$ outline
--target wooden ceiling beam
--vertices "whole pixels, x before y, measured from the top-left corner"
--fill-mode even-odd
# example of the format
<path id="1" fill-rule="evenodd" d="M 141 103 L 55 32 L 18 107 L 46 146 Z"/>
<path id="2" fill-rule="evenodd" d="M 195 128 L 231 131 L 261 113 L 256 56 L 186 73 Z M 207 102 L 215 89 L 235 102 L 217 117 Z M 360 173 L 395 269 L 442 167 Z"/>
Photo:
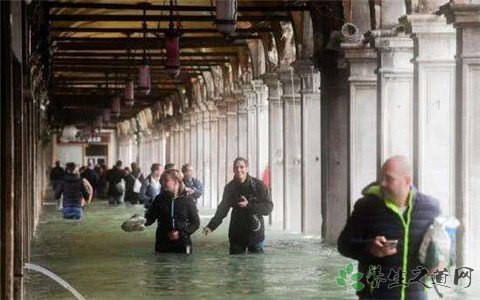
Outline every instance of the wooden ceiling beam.
<path id="1" fill-rule="evenodd" d="M 137 3 L 133 4 L 117 3 L 85 3 L 63 2 L 49 1 L 47 4 L 49 8 L 65 8 L 88 9 L 99 9 L 124 10 L 170 11 L 171 7 L 168 5 L 153 5 L 149 3 Z M 250 5 L 237 5 L 237 11 L 242 12 L 258 12 L 256 11 L 265 12 L 288 11 L 304 11 L 310 9 L 309 2 L 311 1 L 296 1 L 298 5 L 258 5 L 254 6 Z M 215 12 L 216 8 L 214 6 L 188 5 L 176 5 L 174 11 L 207 12 Z"/>
<path id="2" fill-rule="evenodd" d="M 60 87 L 55 87 L 50 91 L 54 94 L 60 92 L 72 95 L 74 94 L 87 95 L 103 94 L 108 95 L 114 96 L 122 93 L 124 89 L 122 88 L 113 88 L 111 87 L 107 89 L 105 88 L 91 88 L 77 87 L 73 88 L 69 87 L 65 87 L 59 88 Z M 164 92 L 173 92 L 178 91 L 177 86 L 171 85 L 161 87 L 155 87 L 154 90 Z M 136 92 L 140 91 L 137 88 Z"/>
<path id="3" fill-rule="evenodd" d="M 97 57 L 106 57 L 115 58 L 126 57 L 126 53 L 123 51 L 118 53 L 106 52 L 95 52 L 91 51 L 87 52 L 63 52 L 65 51 L 59 52 L 58 51 L 53 53 L 53 58 L 60 57 L 86 57 L 90 58 Z M 179 57 L 233 57 L 238 55 L 238 51 L 221 51 L 217 52 L 181 52 Z M 161 52 L 149 52 L 148 55 L 152 58 L 165 58 L 165 53 Z M 143 57 L 143 53 L 131 53 L 131 56 L 136 57 Z"/>
<path id="4" fill-rule="evenodd" d="M 89 38 L 91 39 L 83 40 L 58 41 L 54 44 L 54 48 L 58 51 L 73 50 L 90 50 L 88 51 L 102 50 L 117 51 L 122 50 L 126 51 L 127 49 L 134 50 L 141 50 L 145 49 L 149 50 L 154 49 L 165 49 L 165 44 L 164 39 L 154 38 L 149 38 L 145 39 L 139 38 L 118 38 L 114 39 L 106 38 Z M 194 37 L 182 37 L 180 40 L 180 48 L 183 49 L 197 48 L 242 47 L 246 47 L 246 43 L 245 40 L 238 40 L 229 42 L 222 38 Z"/>
<path id="5" fill-rule="evenodd" d="M 143 59 L 127 60 L 129 59 L 120 59 L 112 60 L 107 59 L 87 58 L 81 59 L 73 58 L 61 59 L 55 58 L 51 61 L 56 65 L 80 65 L 89 66 L 93 65 L 112 66 L 126 66 L 133 65 L 138 66 L 143 65 Z M 215 58 L 211 59 L 207 58 L 202 59 L 181 59 L 180 62 L 183 65 L 209 65 L 213 63 L 217 64 L 221 64 L 226 63 L 231 61 L 228 59 Z M 148 64 L 152 67 L 157 66 L 164 66 L 166 61 L 165 59 L 150 59 Z"/>
<path id="6" fill-rule="evenodd" d="M 137 70 L 123 66 L 119 67 L 115 67 L 111 66 L 107 67 L 99 66 L 83 66 L 75 65 L 77 66 L 59 65 L 54 65 L 54 72 L 67 72 L 90 73 L 106 73 L 115 74 L 137 72 Z M 184 65 L 181 69 L 181 71 L 186 73 L 204 71 L 208 71 L 211 69 L 207 66 L 186 66 Z M 168 74 L 167 70 L 163 67 L 152 67 L 151 70 L 151 75 L 162 74 Z"/>
<path id="7" fill-rule="evenodd" d="M 70 76 L 58 76 L 53 78 L 53 82 L 78 82 L 76 83 L 93 82 L 104 81 L 109 80 L 110 82 L 117 81 L 124 81 L 129 78 L 126 76 L 84 76 L 80 77 Z M 182 84 L 183 81 L 176 79 L 172 79 L 168 76 L 164 76 L 164 78 L 152 78 L 152 82 L 157 82 L 175 84 Z"/>
<path id="8" fill-rule="evenodd" d="M 175 15 L 171 16 L 167 15 L 145 15 L 147 16 L 139 15 L 117 14 L 112 15 L 110 14 L 49 14 L 49 20 L 53 22 L 141 22 L 145 21 L 150 22 L 161 22 L 159 21 L 167 22 L 171 20 L 175 22 L 213 22 L 217 19 L 212 15 Z M 289 21 L 292 19 L 287 15 L 239 15 L 237 18 L 237 22 L 251 22 L 274 21 L 280 22 L 281 21 Z M 285 12 L 283 9 L 281 12 Z"/>
<path id="9" fill-rule="evenodd" d="M 51 27 L 50 30 L 52 32 L 62 32 L 85 33 L 121 33 L 126 34 L 143 33 L 143 28 L 96 28 L 88 27 L 90 28 L 78 27 Z M 238 28 L 234 31 L 242 34 L 251 33 L 267 33 L 272 31 L 272 29 L 265 27 L 251 27 L 249 28 Z M 220 34 L 216 28 L 182 28 L 182 33 L 209 33 Z M 152 34 L 160 32 L 165 33 L 168 29 L 164 28 L 158 29 L 154 28 L 150 28 L 146 31 Z"/>

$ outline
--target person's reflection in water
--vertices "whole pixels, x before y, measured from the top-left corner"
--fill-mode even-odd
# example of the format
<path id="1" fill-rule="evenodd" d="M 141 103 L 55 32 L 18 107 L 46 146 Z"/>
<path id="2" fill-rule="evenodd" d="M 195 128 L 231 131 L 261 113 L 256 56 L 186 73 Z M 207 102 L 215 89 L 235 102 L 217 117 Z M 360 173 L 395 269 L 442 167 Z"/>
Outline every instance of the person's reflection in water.
<path id="1" fill-rule="evenodd" d="M 265 278 L 264 274 L 265 262 L 265 256 L 252 254 L 251 255 L 241 256 L 233 256 L 229 257 L 226 266 L 226 272 L 224 277 L 226 278 L 226 288 L 233 294 L 238 296 L 247 297 L 257 296 L 260 297 L 265 295 Z"/>
<path id="2" fill-rule="evenodd" d="M 152 257 L 148 257 L 143 263 L 142 269 L 144 278 L 140 282 L 142 286 L 142 294 L 137 296 L 141 298 L 154 299 L 175 299 L 179 298 L 182 299 L 189 296 L 194 296 L 192 289 L 185 289 L 185 283 L 191 283 L 195 278 L 195 271 L 191 269 L 196 256 L 186 256 L 174 253 L 158 253 Z"/>

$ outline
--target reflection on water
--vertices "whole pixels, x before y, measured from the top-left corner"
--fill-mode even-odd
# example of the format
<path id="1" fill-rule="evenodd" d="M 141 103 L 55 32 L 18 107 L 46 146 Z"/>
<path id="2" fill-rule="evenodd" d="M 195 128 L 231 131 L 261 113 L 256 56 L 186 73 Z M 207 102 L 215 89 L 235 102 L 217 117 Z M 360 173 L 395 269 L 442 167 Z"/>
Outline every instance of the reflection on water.
<path id="1" fill-rule="evenodd" d="M 255 254 L 232 256 L 228 255 L 227 221 L 209 239 L 203 236 L 200 229 L 193 235 L 194 253 L 190 256 L 178 254 L 154 254 L 155 226 L 140 232 L 123 232 L 119 226 L 134 213 L 143 213 L 140 206 L 108 207 L 107 203 L 97 202 L 86 209 L 85 219 L 79 223 L 63 221 L 53 206 L 46 206 L 32 251 L 32 262 L 49 269 L 71 284 L 87 299 L 134 299 L 172 298 L 223 299 L 228 298 L 279 299 L 296 298 L 309 299 L 356 299 L 353 290 L 336 286 L 335 278 L 339 269 L 345 267 L 351 260 L 339 256 L 335 248 L 324 244 L 317 239 L 305 239 L 298 235 L 291 235 L 267 229 L 266 253 L 262 255 Z M 72 299 L 71 294 L 53 281 L 33 272 L 28 272 L 26 283 L 26 299 Z M 210 218 L 202 218 L 202 229 Z M 211 215 L 213 211 L 201 211 L 205 215 Z"/>

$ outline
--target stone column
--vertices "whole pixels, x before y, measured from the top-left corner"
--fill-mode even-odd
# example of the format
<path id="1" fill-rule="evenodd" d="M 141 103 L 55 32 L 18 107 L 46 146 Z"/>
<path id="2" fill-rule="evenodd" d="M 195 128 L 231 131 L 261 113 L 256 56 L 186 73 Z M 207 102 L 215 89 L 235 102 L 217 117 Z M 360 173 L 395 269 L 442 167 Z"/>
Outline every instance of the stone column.
<path id="1" fill-rule="evenodd" d="M 302 228 L 302 184 L 301 161 L 301 98 L 299 94 L 300 86 L 300 78 L 294 73 L 293 68 L 285 66 L 279 73 L 283 88 L 283 94 L 281 97 L 284 104 L 284 155 L 285 161 L 284 168 L 285 190 L 284 188 L 285 214 L 285 229 L 291 232 L 301 232 Z"/>
<path id="2" fill-rule="evenodd" d="M 196 120 L 197 116 L 197 108 L 194 108 L 190 113 L 190 162 L 196 173 L 197 171 L 197 124 Z"/>
<path id="3" fill-rule="evenodd" d="M 232 179 L 233 167 L 233 162 L 238 155 L 238 130 L 237 109 L 238 105 L 236 99 L 231 95 L 226 95 L 225 100 L 227 104 L 227 135 L 226 170 L 226 174 L 227 182 Z"/>
<path id="4" fill-rule="evenodd" d="M 238 155 L 248 159 L 248 139 L 247 132 L 248 128 L 247 117 L 247 97 L 243 94 L 243 90 L 239 89 L 234 92 L 234 95 L 237 102 L 238 107 L 237 112 L 237 118 L 238 126 L 237 124 L 238 134 L 238 145 L 237 143 L 238 148 L 237 153 L 238 151 Z"/>
<path id="5" fill-rule="evenodd" d="M 301 131 L 302 135 L 301 142 L 301 151 L 302 162 L 301 166 L 302 184 L 302 232 L 309 234 L 320 236 L 322 232 L 322 224 L 321 185 L 321 123 L 320 80 L 320 73 L 314 66 L 312 62 L 304 60 L 295 63 L 296 73 L 301 77 Z"/>
<path id="6" fill-rule="evenodd" d="M 274 205 L 274 209 L 271 216 L 271 224 L 276 227 L 284 228 L 284 171 L 283 146 L 284 142 L 283 119 L 283 99 L 281 98 L 282 88 L 278 75 L 275 73 L 265 73 L 262 77 L 268 88 L 269 123 L 268 127 L 269 133 L 269 154 L 270 170 L 271 192 L 272 198 Z"/>
<path id="7" fill-rule="evenodd" d="M 218 189 L 217 193 L 219 201 L 222 195 L 224 187 L 226 183 L 227 159 L 226 154 L 227 156 L 227 105 L 223 98 L 217 102 L 218 114 L 218 160 L 217 158 L 218 166 Z"/>
<path id="8" fill-rule="evenodd" d="M 210 174 L 210 208 L 216 208 L 218 203 L 218 157 L 219 153 L 218 148 L 218 128 L 219 124 L 218 117 L 218 112 L 215 105 L 213 103 L 209 109 L 210 113 Z"/>
<path id="9" fill-rule="evenodd" d="M 392 36 L 380 35 L 375 38 L 375 47 L 378 52 L 380 63 L 378 71 L 378 112 L 379 116 L 378 121 L 378 135 L 377 170 L 379 170 L 382 163 L 389 157 L 393 155 L 404 155 L 413 163 L 413 118 L 414 114 L 413 99 L 413 64 L 410 62 L 413 57 L 413 42 L 411 38 L 403 33 L 399 33 Z"/>
<path id="10" fill-rule="evenodd" d="M 256 97 L 251 83 L 244 85 L 241 87 L 246 99 L 247 123 L 247 128 L 246 132 L 247 138 L 247 152 L 246 157 L 250 163 L 250 174 L 255 177 L 259 176 L 258 170 L 257 149 L 257 135 L 258 137 L 257 128 L 257 118 Z"/>
<path id="11" fill-rule="evenodd" d="M 185 165 L 185 148 L 186 150 L 185 143 L 185 131 L 183 123 L 179 123 L 179 150 L 178 167 L 179 171 L 184 163 Z"/>
<path id="12" fill-rule="evenodd" d="M 180 141 L 180 127 L 178 123 L 176 122 L 174 126 L 174 158 L 173 162 L 175 163 L 177 169 L 178 167 L 179 169 L 180 161 L 180 150 L 181 146 Z"/>
<path id="13" fill-rule="evenodd" d="M 257 138 L 256 156 L 257 160 L 257 176 L 261 179 L 263 179 L 264 172 L 269 171 L 269 123 L 268 94 L 268 90 L 266 86 L 262 80 L 255 80 L 251 82 L 256 96 Z"/>
<path id="14" fill-rule="evenodd" d="M 212 101 L 206 101 L 206 108 L 203 112 L 203 180 L 202 182 L 204 186 L 203 202 L 203 206 L 210 208 L 211 206 L 211 125 L 211 120 L 212 108 L 213 104 Z"/>
<path id="15" fill-rule="evenodd" d="M 175 163 L 175 156 L 176 144 L 175 146 L 176 138 L 176 133 L 175 128 L 176 127 L 172 126 L 170 128 L 170 143 L 169 147 L 170 151 L 169 152 L 170 154 L 168 158 L 168 162 L 173 163 Z M 149 171 L 150 170 L 150 166 L 148 166 Z"/>
<path id="16" fill-rule="evenodd" d="M 204 182 L 204 150 L 205 152 L 204 145 L 205 145 L 204 140 L 204 126 L 203 122 L 204 114 L 206 108 L 202 105 L 196 116 L 197 130 L 197 165 L 195 171 L 197 177 L 203 184 Z M 197 206 L 199 208 L 204 206 L 204 195 L 198 199 Z"/>
<path id="17" fill-rule="evenodd" d="M 184 163 L 191 163 L 190 154 L 191 151 L 190 150 L 191 131 L 190 126 L 190 116 L 189 114 L 185 114 L 184 117 L 183 124 L 185 140 L 184 143 L 185 147 L 184 154 Z"/>
<path id="18" fill-rule="evenodd" d="M 415 46 L 414 61 L 414 86 L 415 120 L 415 157 L 414 180 L 419 190 L 435 197 L 441 202 L 442 211 L 448 215 L 454 215 L 455 187 L 455 66 L 454 56 L 456 47 L 455 30 L 452 25 L 447 25 L 444 16 L 430 15 L 408 15 L 407 18 L 411 25 L 411 31 Z"/>
<path id="19" fill-rule="evenodd" d="M 467 266 L 475 269 L 480 267 L 480 257 L 478 253 L 480 237 L 480 207 L 479 203 L 480 195 L 480 162 L 479 158 L 480 150 L 480 103 L 479 99 L 480 89 L 480 5 L 476 4 L 458 4 L 450 3 L 441 7 L 441 12 L 446 16 L 448 23 L 452 23 L 456 29 L 456 39 L 457 43 L 456 56 L 456 132 L 456 165 L 455 169 L 456 177 L 456 215 L 461 223 L 457 236 L 457 249 L 458 257 L 457 266 Z"/>
<path id="20" fill-rule="evenodd" d="M 335 243 L 339 235 L 345 224 L 348 214 L 348 138 L 349 134 L 348 117 L 348 107 L 349 103 L 347 74 L 346 65 L 340 56 L 341 52 L 325 54 L 321 59 L 321 81 L 322 93 L 321 102 L 322 124 L 322 184 L 323 238 L 328 241 Z M 376 144 L 373 139 L 371 143 Z"/>
<path id="21" fill-rule="evenodd" d="M 377 79 L 375 72 L 377 65 L 377 55 L 376 51 L 362 44 L 362 43 L 341 44 L 345 52 L 345 58 L 348 63 L 349 69 L 349 112 L 349 162 L 349 191 L 350 211 L 352 211 L 354 206 L 355 201 L 362 197 L 361 192 L 363 188 L 376 179 L 377 175 Z"/>

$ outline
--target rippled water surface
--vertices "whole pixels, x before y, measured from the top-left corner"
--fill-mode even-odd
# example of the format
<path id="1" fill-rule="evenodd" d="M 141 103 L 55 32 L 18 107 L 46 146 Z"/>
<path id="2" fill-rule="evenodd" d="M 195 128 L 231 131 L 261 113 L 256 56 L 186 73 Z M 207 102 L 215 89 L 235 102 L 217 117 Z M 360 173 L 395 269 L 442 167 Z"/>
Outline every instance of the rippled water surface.
<path id="1" fill-rule="evenodd" d="M 351 260 L 341 257 L 333 246 L 324 244 L 319 239 L 310 239 L 297 235 L 287 234 L 268 228 L 264 255 L 242 255 L 232 256 L 228 255 L 227 220 L 208 238 L 202 236 L 200 228 L 194 235 L 194 253 L 190 256 L 178 254 L 154 254 L 155 226 L 148 227 L 145 231 L 128 233 L 121 230 L 121 223 L 135 213 L 143 213 L 143 208 L 139 206 L 126 206 L 110 207 L 104 202 L 97 202 L 86 208 L 86 215 L 82 222 L 63 221 L 53 205 L 46 205 L 32 250 L 32 262 L 52 271 L 68 282 L 87 299 L 151 299 L 155 298 L 236 299 L 241 298 L 264 299 L 356 299 L 353 290 L 336 286 L 335 278 L 339 269 L 345 267 Z M 52 280 L 29 270 L 26 282 L 26 298 L 31 299 L 61 299 L 72 298 L 71 294 Z M 206 225 L 214 211 L 203 210 L 201 228 Z"/>

